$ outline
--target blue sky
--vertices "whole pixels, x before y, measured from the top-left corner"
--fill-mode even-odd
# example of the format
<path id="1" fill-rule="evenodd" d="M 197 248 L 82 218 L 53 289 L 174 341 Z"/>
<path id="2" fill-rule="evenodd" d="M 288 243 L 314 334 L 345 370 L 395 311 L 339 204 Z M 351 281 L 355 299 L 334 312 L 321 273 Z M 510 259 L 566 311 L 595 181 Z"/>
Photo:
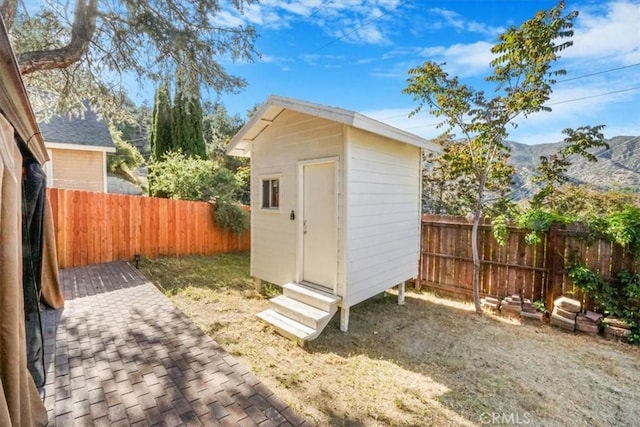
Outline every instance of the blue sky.
<path id="1" fill-rule="evenodd" d="M 213 18 L 224 24 L 249 24 L 255 26 L 259 36 L 256 47 L 263 57 L 252 63 L 225 63 L 227 70 L 246 79 L 249 85 L 238 94 L 224 94 L 220 99 L 230 112 L 243 115 L 256 104 L 263 102 L 270 93 L 353 110 L 422 136 L 433 137 L 438 135 L 437 120 L 424 113 L 408 119 L 408 113 L 416 106 L 411 97 L 400 92 L 406 86 L 407 70 L 427 60 L 446 62 L 446 71 L 474 87 L 491 90 L 482 80 L 489 72 L 490 50 L 498 34 L 511 25 L 518 25 L 540 10 L 554 6 L 557 2 L 542 0 L 452 0 L 447 1 L 397 0 L 303 0 L 299 1 L 263 0 L 257 4 L 245 6 L 244 14 L 225 10 Z M 518 122 L 518 128 L 511 131 L 509 139 L 530 144 L 562 141 L 561 129 L 589 124 L 606 124 L 606 137 L 640 134 L 640 0 L 591 1 L 567 2 L 567 9 L 580 11 L 575 27 L 574 46 L 564 52 L 559 66 L 567 70 L 567 80 L 558 84 L 550 101 L 553 112 L 538 114 Z"/>

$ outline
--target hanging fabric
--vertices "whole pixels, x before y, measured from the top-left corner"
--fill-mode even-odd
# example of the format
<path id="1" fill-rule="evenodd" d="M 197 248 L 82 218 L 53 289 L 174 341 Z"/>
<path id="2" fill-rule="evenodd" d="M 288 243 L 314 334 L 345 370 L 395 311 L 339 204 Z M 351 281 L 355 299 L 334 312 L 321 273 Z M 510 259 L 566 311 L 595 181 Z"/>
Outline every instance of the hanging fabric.
<path id="1" fill-rule="evenodd" d="M 21 205 L 22 157 L 16 144 L 13 126 L 0 114 L 0 249 L 0 314 L 2 325 L 0 329 L 0 426 L 42 426 L 47 424 L 47 413 L 33 380 L 27 368 L 24 301 L 22 276 Z"/>
<path id="2" fill-rule="evenodd" d="M 39 164 L 33 159 L 25 156 L 23 167 L 22 194 L 22 210 L 23 214 L 22 227 L 23 271 L 23 284 L 24 288 L 27 353 L 28 368 L 37 386 L 42 387 L 45 382 L 44 359 L 44 346 L 39 302 L 42 284 L 42 268 L 43 228 L 46 176 Z"/>

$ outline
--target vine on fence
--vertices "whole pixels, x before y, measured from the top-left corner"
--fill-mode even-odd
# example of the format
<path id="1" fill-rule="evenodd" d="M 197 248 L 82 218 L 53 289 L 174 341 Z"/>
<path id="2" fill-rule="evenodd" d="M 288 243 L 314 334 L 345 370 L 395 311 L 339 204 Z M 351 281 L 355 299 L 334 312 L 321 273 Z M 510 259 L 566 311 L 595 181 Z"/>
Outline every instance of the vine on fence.
<path id="1" fill-rule="evenodd" d="M 607 281 L 597 273 L 592 271 L 583 264 L 577 263 L 570 268 L 569 275 L 575 285 L 592 298 L 603 314 L 618 317 L 625 321 L 630 327 L 630 333 L 627 338 L 630 343 L 640 344 L 640 272 L 634 272 L 622 271 L 618 276 L 616 281 Z"/>

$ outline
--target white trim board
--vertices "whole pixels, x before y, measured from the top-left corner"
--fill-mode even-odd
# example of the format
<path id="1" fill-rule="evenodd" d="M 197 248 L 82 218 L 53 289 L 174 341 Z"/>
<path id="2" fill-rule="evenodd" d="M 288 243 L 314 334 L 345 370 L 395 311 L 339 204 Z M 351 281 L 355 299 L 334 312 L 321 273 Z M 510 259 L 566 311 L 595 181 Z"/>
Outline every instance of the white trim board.
<path id="1" fill-rule="evenodd" d="M 285 109 L 298 112 L 344 124 L 395 140 L 399 142 L 416 146 L 434 152 L 439 152 L 443 149 L 436 143 L 353 111 L 293 99 L 280 96 L 272 95 L 261 106 L 233 138 L 227 148 L 227 154 L 249 158 L 252 144 L 277 118 Z"/>

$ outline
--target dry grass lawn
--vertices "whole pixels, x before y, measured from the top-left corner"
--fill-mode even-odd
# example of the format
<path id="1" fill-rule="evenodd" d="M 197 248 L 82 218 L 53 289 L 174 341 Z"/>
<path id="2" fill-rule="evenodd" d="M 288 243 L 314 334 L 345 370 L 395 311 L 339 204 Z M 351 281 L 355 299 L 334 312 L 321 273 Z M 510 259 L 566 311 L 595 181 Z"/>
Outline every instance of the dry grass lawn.
<path id="1" fill-rule="evenodd" d="M 407 292 L 406 306 L 398 306 L 395 294 L 388 293 L 352 308 L 349 333 L 340 333 L 337 315 L 318 339 L 301 348 L 276 334 L 254 316 L 268 306 L 268 297 L 257 294 L 248 275 L 248 254 L 229 254 L 214 257 L 192 257 L 145 260 L 142 265 L 145 274 L 209 335 L 248 366 L 268 386 L 307 419 L 319 425 L 332 426 L 347 425 L 362 426 L 522 424 L 540 426 L 631 426 L 640 423 L 640 350 L 636 347 L 599 338 L 565 333 L 544 325 L 525 325 L 489 314 L 482 316 L 474 315 L 472 305 L 439 298 L 429 293 Z"/>

